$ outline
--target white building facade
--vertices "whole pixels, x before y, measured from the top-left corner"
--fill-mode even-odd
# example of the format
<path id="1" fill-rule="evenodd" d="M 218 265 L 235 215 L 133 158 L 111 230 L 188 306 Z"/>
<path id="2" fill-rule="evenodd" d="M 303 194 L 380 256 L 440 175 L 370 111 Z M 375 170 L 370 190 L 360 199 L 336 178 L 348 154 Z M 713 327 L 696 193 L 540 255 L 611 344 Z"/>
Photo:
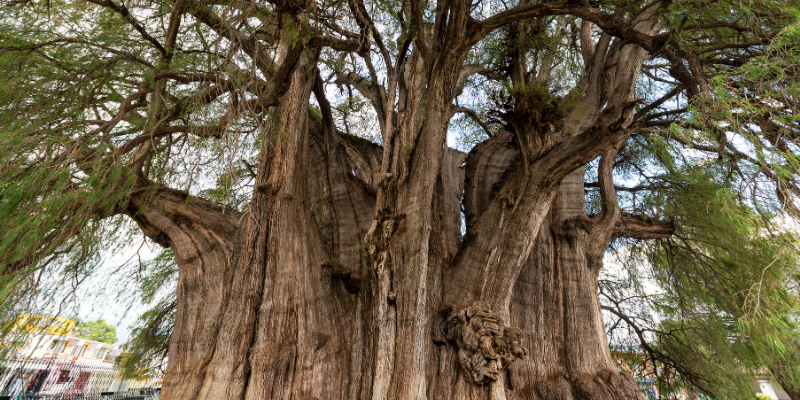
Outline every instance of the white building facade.
<path id="1" fill-rule="evenodd" d="M 92 395 L 107 391 L 117 374 L 112 355 L 119 352 L 110 344 L 80 338 L 50 334 L 20 334 L 13 338 L 15 349 L 7 354 L 4 360 L 0 361 L 0 396 L 37 395 L 65 394 L 76 395 Z"/>
<path id="2" fill-rule="evenodd" d="M 131 382 L 119 379 L 118 361 L 122 353 L 121 348 L 102 342 L 74 337 L 74 330 L 78 319 L 58 317 L 27 313 L 20 313 L 14 320 L 5 322 L 11 324 L 9 333 L 1 338 L 0 347 L 3 351 L 0 361 L 0 397 L 7 396 L 14 398 L 64 395 L 68 397 L 87 396 L 95 396 L 105 393 L 160 386 L 160 381 Z"/>

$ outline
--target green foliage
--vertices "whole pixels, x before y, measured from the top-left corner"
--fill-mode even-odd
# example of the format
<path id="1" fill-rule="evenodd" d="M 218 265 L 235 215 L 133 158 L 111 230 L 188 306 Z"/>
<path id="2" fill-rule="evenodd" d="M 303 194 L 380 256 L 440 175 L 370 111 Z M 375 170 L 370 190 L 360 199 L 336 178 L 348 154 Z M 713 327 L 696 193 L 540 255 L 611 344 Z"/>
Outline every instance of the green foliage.
<path id="1" fill-rule="evenodd" d="M 52 313 L 59 314 L 65 297 L 74 300 L 77 288 L 105 262 L 108 254 L 123 252 L 142 237 L 130 218 L 142 210 L 129 209 L 130 194 L 143 192 L 130 165 L 141 153 L 119 151 L 119 146 L 142 133 L 152 122 L 148 97 L 135 97 L 144 88 L 156 88 L 155 69 L 161 54 L 119 14 L 84 1 L 22 2 L 15 6 L 0 5 L 0 315 L 7 316 L 36 303 L 38 307 L 52 307 Z M 258 147 L 260 135 L 250 127 L 248 140 L 216 142 L 186 135 L 169 142 L 157 138 L 151 142 L 156 148 L 150 162 L 151 187 L 145 193 L 152 194 L 155 186 L 171 185 L 238 209 L 247 209 L 248 192 L 242 191 L 242 183 L 252 179 L 242 160 L 253 162 L 252 149 Z M 209 32 L 200 23 L 185 23 L 181 32 L 186 50 L 172 54 L 172 71 L 192 72 L 206 68 L 230 69 L 229 81 L 244 84 L 246 78 L 237 69 L 212 64 L 206 56 L 214 44 L 201 37 Z M 174 96 L 182 96 L 184 107 L 173 112 L 184 123 L 203 123 L 218 117 L 191 100 L 195 88 L 175 88 Z M 134 16 L 144 11 L 153 18 L 150 23 L 169 14 L 170 4 L 127 5 Z M 104 126 L 97 121 L 111 119 L 126 101 L 137 107 L 115 125 Z M 152 296 L 147 285 L 152 282 L 143 279 L 144 297 Z M 114 275 L 121 282 L 128 273 Z"/>
<path id="2" fill-rule="evenodd" d="M 3 28 L 0 32 L 0 168 L 0 292 L 5 300 L 1 312 L 5 315 L 28 304 L 38 296 L 44 296 L 45 285 L 70 287 L 84 280 L 100 262 L 103 245 L 98 238 L 113 238 L 125 229 L 119 219 L 99 222 L 115 214 L 126 205 L 125 192 L 132 186 L 132 176 L 109 153 L 111 149 L 109 138 L 86 134 L 95 127 L 84 121 L 92 118 L 87 112 L 87 105 L 104 96 L 107 100 L 99 109 L 114 102 L 120 88 L 109 85 L 110 81 L 130 73 L 130 64 L 121 57 L 109 55 L 100 48 L 128 36 L 121 22 L 108 18 L 106 23 L 90 27 L 79 27 L 81 21 L 92 13 L 85 4 L 55 1 L 52 6 L 59 9 L 58 17 L 63 26 L 77 27 L 77 35 L 69 38 L 52 31 L 53 22 L 38 11 L 20 7 L 3 8 L 0 12 Z M 41 280 L 43 274 L 59 281 Z"/>
<path id="3" fill-rule="evenodd" d="M 116 331 L 116 327 L 108 324 L 102 319 L 99 320 L 82 322 L 77 325 L 75 329 L 75 336 L 81 338 L 100 342 L 109 344 L 113 344 L 117 342 Z"/>
<path id="4" fill-rule="evenodd" d="M 177 278 L 177 268 L 174 261 L 174 255 L 170 249 L 166 249 L 153 259 L 140 265 L 137 281 L 142 293 L 141 297 L 143 304 L 152 306 L 140 316 L 131 331 L 131 337 L 124 347 L 124 351 L 120 366 L 120 375 L 126 379 L 145 380 L 161 375 L 166 367 L 166 359 L 170 337 L 172 333 L 177 302 L 175 293 Z"/>
<path id="5" fill-rule="evenodd" d="M 756 372 L 774 374 L 785 387 L 800 387 L 800 330 L 797 323 L 800 314 L 797 240 L 792 219 L 798 216 L 795 201 L 787 201 L 796 186 L 798 170 L 794 140 L 798 132 L 797 101 L 800 86 L 798 24 L 784 28 L 761 57 L 755 57 L 734 73 L 722 72 L 710 81 L 713 94 L 690 105 L 691 124 L 671 126 L 671 138 L 647 134 L 635 137 L 621 153 L 620 170 L 628 179 L 640 176 L 642 170 L 653 171 L 642 191 L 623 195 L 623 202 L 657 219 L 674 221 L 677 230 L 671 238 L 652 241 L 620 241 L 617 246 L 625 251 L 625 272 L 602 283 L 604 296 L 613 308 L 635 320 L 649 347 L 637 368 L 655 376 L 663 395 L 688 389 L 720 399 L 738 399 L 752 397 L 751 383 Z M 642 344 L 640 339 L 632 339 L 619 330 L 612 335 L 612 342 Z M 716 150 L 717 157 L 707 156 Z"/>
<path id="6" fill-rule="evenodd" d="M 800 100 L 800 14 L 794 1 L 721 1 L 677 0 L 658 4 L 657 20 L 666 36 L 653 39 L 657 47 L 646 61 L 635 93 L 652 105 L 673 88 L 681 85 L 680 93 L 657 109 L 636 109 L 641 123 L 619 152 L 615 165 L 615 181 L 636 184 L 617 193 L 623 210 L 642 215 L 641 222 L 672 221 L 677 228 L 672 238 L 646 241 L 619 239 L 613 246 L 628 253 L 624 274 L 601 282 L 605 303 L 634 317 L 648 346 L 647 358 L 627 357 L 643 372 L 655 375 L 664 394 L 690 387 L 719 399 L 752 398 L 746 383 L 755 370 L 769 368 L 786 383 L 800 387 L 798 321 L 797 239 L 786 221 L 799 217 L 798 140 Z M 276 112 L 237 108 L 263 95 L 276 83 L 260 80 L 274 71 L 254 61 L 193 16 L 184 18 L 168 58 L 117 12 L 84 1 L 50 0 L 0 8 L 0 234 L 0 316 L 9 316 L 31 304 L 63 299 L 62 289 L 72 293 L 103 263 L 104 253 L 120 250 L 135 240 L 133 222 L 148 207 L 163 207 L 149 200 L 157 190 L 178 190 L 239 211 L 248 211 L 255 165 L 278 145 L 263 133 Z M 456 84 L 454 104 L 474 111 L 460 114 L 449 125 L 463 151 L 504 129 L 555 134 L 588 83 L 580 43 L 581 19 L 566 14 L 516 21 L 492 32 L 471 50 L 465 63 L 477 71 Z M 326 85 L 339 85 L 339 93 L 330 99 L 337 129 L 379 142 L 384 139 L 377 128 L 387 113 L 423 121 L 427 105 L 422 101 L 410 116 L 395 103 L 380 111 L 360 89 L 375 89 L 372 96 L 389 101 L 375 36 L 359 44 L 359 53 L 324 48 L 314 55 Z M 121 366 L 125 378 L 149 378 L 162 366 L 175 315 L 177 269 L 171 249 L 150 260 L 128 263 L 113 275 L 131 278 L 144 304 L 153 306 L 138 321 Z M 255 3 L 246 11 L 224 1 L 211 9 L 263 42 L 270 59 L 279 59 L 273 36 L 292 44 L 309 39 L 309 24 L 335 37 L 350 24 L 339 2 L 324 0 L 325 20 L 297 22 L 270 7 Z M 389 65 L 405 65 L 408 76 L 432 67 L 418 60 L 397 60 L 403 40 L 429 35 L 428 28 L 410 23 L 403 4 L 387 0 L 364 2 L 377 30 L 383 30 Z M 695 48 L 711 93 L 686 101 L 687 82 L 675 82 L 667 57 Z M 172 3 L 166 2 L 124 2 L 158 42 L 163 44 Z M 162 127 L 219 125 L 224 135 L 202 135 L 196 130 L 149 137 L 125 152 L 119 148 Z M 613 0 L 585 4 L 620 18 L 642 14 L 642 2 Z M 334 255 L 321 265 L 330 276 L 344 281 L 353 292 L 362 287 Z M 471 17 L 477 21 L 521 3 L 513 2 L 472 2 Z M 423 84 L 413 79 L 403 82 L 404 96 L 425 96 Z M 430 22 L 440 11 L 435 1 L 422 1 L 422 18 Z M 597 213 L 605 202 L 591 188 L 587 194 L 590 211 Z M 331 206 L 319 193 L 306 199 L 321 214 Z M 144 194 L 143 209 L 131 206 L 132 195 Z M 311 105 L 312 120 L 322 120 L 323 109 Z M 163 79 L 163 71 L 197 80 Z M 605 35 L 597 28 L 588 34 L 596 43 Z M 361 81 L 361 88 L 345 82 L 352 74 Z M 517 134 L 514 145 L 523 146 L 527 135 Z M 415 138 L 419 126 L 398 136 Z M 613 52 L 635 44 L 616 42 Z M 587 169 L 590 180 L 596 180 L 594 164 Z M 131 167 L 147 163 L 148 174 Z M 119 115 L 121 119 L 112 126 L 104 123 Z M 446 45 L 437 37 L 432 50 Z M 368 243 L 357 247 L 366 258 Z M 539 148 L 554 144 L 545 136 Z M 602 74 L 616 74 L 610 64 Z M 243 111 L 226 120 L 230 110 Z M 263 143 L 271 150 L 259 155 Z M 366 63 L 363 53 L 377 60 Z M 675 68 L 689 63 L 681 58 Z"/>
<path id="7" fill-rule="evenodd" d="M 641 199 L 643 207 L 658 207 L 661 218 L 673 220 L 678 228 L 672 238 L 659 240 L 654 243 L 630 242 L 627 248 L 631 254 L 627 287 L 607 283 L 603 293 L 617 301 L 635 292 L 646 300 L 635 305 L 621 306 L 629 313 L 637 316 L 648 329 L 653 354 L 646 361 L 657 376 L 662 392 L 666 393 L 688 387 L 720 399 L 742 399 L 750 392 L 754 371 L 773 364 L 780 354 L 779 348 L 796 347 L 797 328 L 789 323 L 797 314 L 797 253 L 789 249 L 796 243 L 796 237 L 788 232 L 770 236 L 764 218 L 754 210 L 741 203 L 739 195 L 729 189 L 725 177 L 712 162 L 702 168 L 684 168 L 662 178 L 672 186 L 658 194 Z M 652 285 L 660 289 L 652 294 Z"/>
<path id="8" fill-rule="evenodd" d="M 176 305 L 174 296 L 161 301 L 141 316 L 131 333 L 131 339 L 125 346 L 120 365 L 120 375 L 125 379 L 144 380 L 159 376 L 165 368 L 170 336 L 173 328 Z"/>
<path id="9" fill-rule="evenodd" d="M 677 229 L 672 237 L 651 242 L 620 242 L 630 255 L 626 262 L 627 273 L 622 282 L 606 281 L 602 291 L 622 312 L 635 316 L 646 333 L 651 348 L 639 368 L 655 375 L 662 393 L 667 394 L 688 388 L 721 399 L 739 399 L 749 396 L 754 373 L 775 365 L 792 365 L 787 362 L 798 349 L 797 335 L 798 297 L 797 252 L 793 249 L 798 238 L 788 230 L 775 231 L 776 202 L 754 203 L 749 194 L 732 190 L 742 182 L 714 160 L 685 164 L 683 157 L 663 147 L 664 143 L 659 140 L 641 143 L 643 149 L 648 147 L 667 173 L 659 176 L 659 190 L 636 198 L 638 208 L 656 210 L 650 214 L 675 223 Z M 635 304 L 626 304 L 624 299 L 634 295 L 639 301 Z M 793 366 L 786 376 L 795 383 L 796 372 Z"/>
<path id="10" fill-rule="evenodd" d="M 143 304 L 151 304 L 157 301 L 164 296 L 164 292 L 170 292 L 174 291 L 174 285 L 177 280 L 177 269 L 174 259 L 174 255 L 171 249 L 165 249 L 151 260 L 141 263 L 136 279 L 141 291 L 141 299 Z"/>

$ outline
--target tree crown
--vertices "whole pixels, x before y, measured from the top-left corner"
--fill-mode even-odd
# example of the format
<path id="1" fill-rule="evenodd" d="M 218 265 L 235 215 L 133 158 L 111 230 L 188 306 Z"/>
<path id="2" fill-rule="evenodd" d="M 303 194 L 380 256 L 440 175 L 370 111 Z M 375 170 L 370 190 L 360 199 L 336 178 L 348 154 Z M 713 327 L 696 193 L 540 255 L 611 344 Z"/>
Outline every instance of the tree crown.
<path id="1" fill-rule="evenodd" d="M 168 249 L 161 256 L 171 260 L 181 240 L 179 228 L 189 225 L 231 237 L 251 213 L 253 197 L 286 182 L 256 184 L 291 143 L 282 130 L 291 81 L 298 70 L 316 83 L 307 93 L 310 147 L 320 150 L 332 131 L 346 149 L 344 172 L 372 201 L 376 220 L 399 219 L 381 194 L 437 182 L 440 164 L 448 144 L 470 154 L 464 163 L 469 179 L 492 175 L 480 158 L 488 154 L 504 178 L 477 194 L 462 189 L 464 249 L 474 233 L 490 224 L 481 220 L 485 196 L 516 210 L 536 173 L 553 177 L 554 186 L 573 169 L 586 166 L 586 201 L 593 221 L 602 221 L 618 209 L 625 224 L 608 230 L 613 247 L 630 252 L 626 275 L 605 281 L 606 306 L 648 346 L 648 362 L 660 365 L 665 385 L 678 376 L 702 391 L 738 395 L 737 372 L 711 379 L 715 366 L 744 363 L 746 374 L 764 364 L 787 365 L 797 351 L 797 282 L 795 238 L 787 227 L 797 216 L 800 89 L 800 31 L 797 5 L 789 1 L 676 0 L 640 3 L 623 0 L 546 2 L 460 1 L 169 1 L 52 0 L 7 2 L 0 10 L 0 200 L 0 311 L 8 314 L 42 299 L 63 296 L 60 286 L 74 288 L 96 270 L 107 251 L 129 246 L 139 232 Z M 155 301 L 163 283 L 169 292 L 177 265 L 159 260 L 143 268 L 132 262 L 127 270 L 156 308 L 146 316 L 134 346 L 163 351 L 175 301 Z M 326 243 L 334 241 L 325 206 L 335 200 L 322 191 L 307 195 Z M 307 156 L 314 171 L 321 171 L 326 149 Z M 630 310 L 623 300 L 631 290 L 644 299 Z M 645 294 L 644 284 L 655 282 L 663 292 L 656 297 Z M 700 336 L 701 351 L 687 339 L 686 331 Z M 100 330 L 103 322 L 83 329 Z M 465 258 L 453 254 L 453 265 Z"/>

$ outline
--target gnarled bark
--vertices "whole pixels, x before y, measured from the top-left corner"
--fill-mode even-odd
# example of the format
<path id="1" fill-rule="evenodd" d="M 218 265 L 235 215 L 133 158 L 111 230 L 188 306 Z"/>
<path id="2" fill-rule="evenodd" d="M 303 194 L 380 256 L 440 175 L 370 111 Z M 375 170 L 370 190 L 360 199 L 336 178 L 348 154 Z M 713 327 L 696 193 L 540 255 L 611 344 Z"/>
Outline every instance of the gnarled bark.
<path id="1" fill-rule="evenodd" d="M 669 234 L 669 226 L 646 229 L 617 210 L 609 171 L 616 150 L 631 132 L 632 90 L 644 50 L 605 38 L 587 55 L 589 76 L 597 81 L 603 73 L 610 87 L 591 80 L 582 87 L 583 97 L 559 127 L 511 126 L 475 148 L 469 156 L 446 147 L 446 134 L 456 86 L 464 77 L 454 65 L 462 65 L 471 44 L 465 37 L 471 23 L 467 2 L 450 4 L 451 18 L 432 28 L 438 37 L 421 34 L 407 59 L 388 73 L 397 86 L 385 96 L 397 98 L 398 108 L 381 109 L 384 93 L 374 98 L 382 120 L 383 147 L 337 132 L 313 57 L 305 52 L 296 62 L 266 126 L 250 205 L 242 215 L 221 209 L 205 214 L 195 213 L 182 225 L 175 200 L 167 208 L 152 206 L 131 212 L 150 236 L 175 249 L 180 273 L 178 315 L 162 397 L 169 400 L 342 399 L 640 399 L 634 382 L 616 369 L 606 344 L 597 291 L 597 276 L 610 238 L 635 232 L 650 236 Z M 601 155 L 601 193 L 611 201 L 599 216 L 586 216 L 583 201 L 583 166 Z M 321 121 L 308 112 L 311 93 L 316 96 L 322 115 Z M 657 29 L 644 16 L 643 30 Z M 462 238 L 462 198 L 466 236 Z"/>
<path id="2" fill-rule="evenodd" d="M 163 397 L 176 399 L 245 399 L 317 397 L 347 399 L 358 398 L 368 359 L 364 317 L 369 309 L 367 292 L 351 288 L 344 276 L 359 272 L 360 259 L 357 246 L 358 231 L 367 229 L 364 222 L 352 217 L 367 208 L 371 208 L 369 190 L 353 177 L 341 180 L 345 165 L 337 163 L 345 150 L 320 123 L 309 121 L 308 102 L 314 82 L 314 66 L 304 62 L 293 75 L 291 84 L 265 141 L 256 178 L 256 189 L 248 211 L 237 218 L 238 233 L 224 238 L 236 248 L 223 260 L 212 260 L 227 269 L 206 276 L 225 290 L 179 290 L 179 321 L 193 303 L 204 310 L 214 305 L 215 316 L 209 310 L 202 321 L 215 321 L 213 325 L 191 331 L 177 324 L 170 351 L 170 364 L 165 380 Z M 179 259 L 181 282 L 204 271 Z M 351 229 L 348 236 L 335 232 L 319 234 L 331 220 L 341 229 Z M 335 178 L 309 181 L 308 177 L 321 171 L 323 179 L 339 173 Z M 177 253 L 183 252 L 183 244 L 170 242 Z M 330 182 L 346 184 L 348 190 L 333 186 Z"/>
<path id="3" fill-rule="evenodd" d="M 516 283 L 510 309 L 510 324 L 523 327 L 523 340 L 531 345 L 529 358 L 511 365 L 509 372 L 509 384 L 525 399 L 643 399 L 631 377 L 617 370 L 608 350 L 598 296 L 597 279 L 598 269 L 591 265 L 587 252 L 591 242 L 600 238 L 590 236 L 590 223 L 586 218 L 583 197 L 578 194 L 583 191 L 583 170 L 579 169 L 569 175 L 562 183 L 553 206 L 537 237 L 534 250 L 525 264 Z"/>

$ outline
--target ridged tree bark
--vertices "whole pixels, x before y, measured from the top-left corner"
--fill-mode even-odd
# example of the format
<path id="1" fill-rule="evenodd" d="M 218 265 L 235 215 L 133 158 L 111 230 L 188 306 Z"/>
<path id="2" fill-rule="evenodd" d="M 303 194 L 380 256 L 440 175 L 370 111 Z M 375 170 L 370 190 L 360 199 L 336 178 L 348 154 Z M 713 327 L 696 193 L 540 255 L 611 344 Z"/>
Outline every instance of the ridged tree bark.
<path id="1" fill-rule="evenodd" d="M 444 146 L 451 99 L 460 74 L 443 66 L 461 62 L 466 52 L 446 53 L 428 70 L 420 52 L 414 52 L 405 68 L 411 80 L 400 85 L 401 107 L 387 123 L 392 134 L 382 147 L 337 132 L 312 56 L 301 56 L 273 114 L 261 152 L 252 201 L 244 214 L 165 192 L 142 199 L 146 206 L 133 202 L 128 211 L 151 237 L 174 249 L 179 270 L 178 309 L 162 396 L 166 399 L 514 399 L 640 399 L 632 378 L 618 371 L 608 352 L 598 300 L 597 276 L 605 249 L 614 232 L 636 232 L 636 220 L 622 227 L 612 188 L 602 191 L 609 201 L 602 214 L 587 217 L 583 204 L 583 165 L 602 154 L 601 181 L 610 186 L 610 162 L 626 134 L 635 69 L 615 71 L 621 82 L 605 96 L 617 102 L 601 113 L 598 93 L 585 97 L 584 117 L 572 116 L 569 135 L 551 131 L 545 145 L 522 142 L 519 134 L 504 132 L 479 146 L 468 156 Z M 308 112 L 312 92 L 321 106 L 321 119 Z M 645 53 L 630 44 L 619 52 L 632 51 L 634 65 Z M 461 199 L 468 219 L 466 238 L 461 235 Z"/>
<path id="2" fill-rule="evenodd" d="M 784 26 L 797 21 L 787 2 L 732 2 L 630 1 L 362 0 L 192 0 L 52 2 L 43 0 L 12 0 L 0 5 L 0 78 L 0 233 L 1 309 L 8 314 L 40 296 L 39 278 L 63 261 L 77 283 L 91 268 L 84 263 L 100 252 L 100 231 L 120 232 L 119 214 L 133 220 L 147 237 L 174 253 L 178 273 L 175 318 L 161 400 L 518 400 L 642 400 L 633 379 L 616 367 L 606 340 L 598 290 L 604 255 L 614 238 L 652 239 L 672 237 L 676 226 L 660 217 L 681 214 L 634 215 L 620 211 L 613 169 L 635 176 L 643 184 L 624 189 L 634 194 L 625 209 L 648 213 L 662 196 L 706 180 L 697 171 L 719 161 L 706 189 L 720 199 L 763 213 L 782 205 L 796 211 L 796 121 L 792 57 L 773 70 L 769 60 L 794 34 Z M 448 135 L 467 133 L 450 121 L 461 112 L 483 131 L 465 153 L 449 147 Z M 358 126 L 371 141 L 350 133 L 352 115 L 369 121 Z M 601 202 L 587 211 L 585 189 L 593 190 Z M 635 192 L 647 191 L 647 205 L 636 205 Z M 758 72 L 741 68 L 758 57 Z M 735 110 L 720 110 L 714 99 L 722 99 Z M 725 192 L 735 185 L 750 196 Z"/>
<path id="3" fill-rule="evenodd" d="M 602 26 L 607 16 L 585 6 L 559 4 L 520 5 L 524 12 L 512 18 L 501 14 L 480 24 L 470 17 L 469 3 L 459 0 L 447 4 L 448 17 L 401 44 L 395 63 L 386 55 L 387 91 L 345 75 L 336 79 L 356 86 L 371 101 L 381 122 L 381 146 L 337 131 L 317 62 L 321 44 L 286 34 L 279 39 L 279 59 L 259 64 L 260 45 L 220 20 L 211 10 L 190 3 L 188 12 L 253 57 L 256 67 L 278 80 L 255 104 L 268 112 L 250 205 L 241 213 L 151 183 L 143 172 L 126 211 L 152 239 L 174 250 L 179 271 L 178 306 L 162 400 L 349 399 L 454 399 L 629 400 L 642 398 L 631 378 L 618 370 L 608 351 L 598 297 L 597 279 L 610 239 L 621 236 L 647 238 L 670 236 L 670 224 L 644 224 L 640 218 L 620 214 L 610 172 L 616 153 L 633 131 L 634 87 L 651 38 L 660 29 L 649 8 L 626 23 L 625 41 L 610 26 L 597 42 L 591 38 L 592 21 Z M 446 137 L 457 89 L 469 73 L 462 65 L 473 45 L 490 31 L 513 20 L 568 12 L 585 18 L 582 45 L 586 76 L 566 103 L 559 106 L 557 123 L 511 118 L 506 128 L 465 154 L 446 147 Z M 584 205 L 583 167 L 598 158 L 603 212 L 587 216 Z M 525 49 L 517 49 L 511 78 L 517 87 L 533 87 L 547 78 L 549 66 L 532 75 L 524 65 Z M 528 115 L 541 105 L 521 92 L 515 94 L 514 115 Z M 364 31 L 375 30 L 359 1 L 349 4 Z M 309 110 L 313 95 L 322 116 Z M 412 1 L 409 12 L 413 19 L 421 16 Z M 462 204 L 467 233 L 462 236 Z"/>

